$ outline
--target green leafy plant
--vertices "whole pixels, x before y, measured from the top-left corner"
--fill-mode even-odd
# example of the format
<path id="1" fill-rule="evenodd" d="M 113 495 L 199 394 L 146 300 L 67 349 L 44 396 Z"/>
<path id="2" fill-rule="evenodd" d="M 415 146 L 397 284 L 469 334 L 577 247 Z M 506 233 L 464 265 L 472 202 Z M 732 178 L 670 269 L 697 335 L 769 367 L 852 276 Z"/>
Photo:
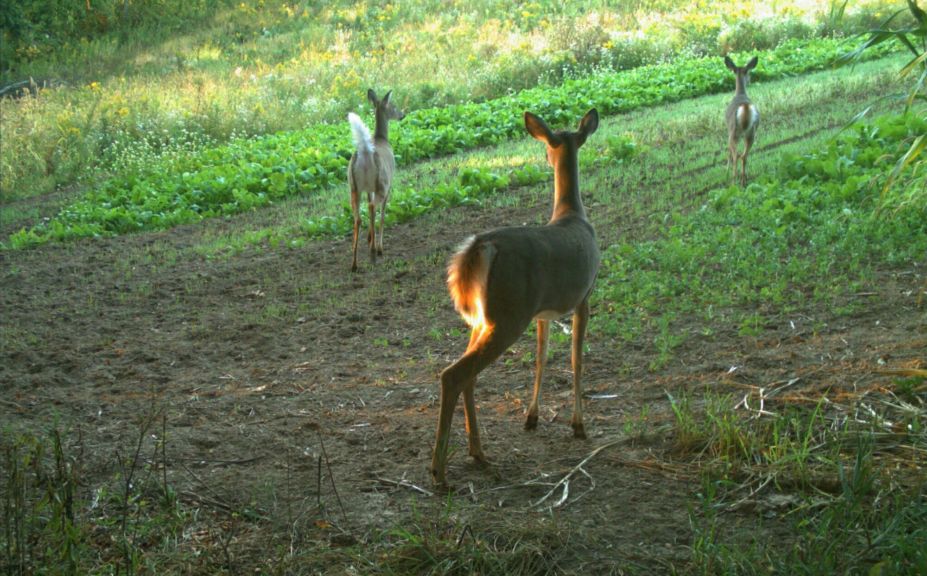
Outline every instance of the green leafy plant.
<path id="1" fill-rule="evenodd" d="M 868 37 L 857 49 L 842 55 L 837 61 L 843 64 L 856 62 L 868 51 L 891 42 L 897 43 L 909 52 L 912 57 L 900 70 L 901 77 L 913 76 L 914 80 L 906 99 L 907 113 L 917 113 L 912 108 L 916 102 L 927 103 L 927 18 L 927 13 L 919 7 L 916 0 L 906 0 L 908 8 L 896 11 L 878 28 L 868 32 Z M 883 205 L 896 209 L 911 203 L 927 211 L 927 180 L 923 153 L 927 145 L 927 130 L 912 133 L 906 140 L 907 150 L 895 163 L 882 189 Z M 893 22 L 907 11 L 911 16 L 911 24 L 891 28 Z M 902 182 L 901 177 L 904 171 L 912 172 L 912 179 Z"/>
<path id="2" fill-rule="evenodd" d="M 18 248 L 83 237 L 100 237 L 150 230 L 162 230 L 181 224 L 257 209 L 292 195 L 312 193 L 344 180 L 346 165 L 353 150 L 346 126 L 339 124 L 324 124 L 300 131 L 280 133 L 251 140 L 243 139 L 176 158 L 107 180 L 68 206 L 49 221 L 12 234 L 6 247 Z M 399 164 L 406 165 L 416 161 L 493 144 L 523 135 L 522 114 L 529 109 L 560 125 L 571 122 L 594 106 L 603 114 L 613 114 L 729 89 L 729 78 L 713 59 L 686 58 L 618 73 L 604 73 L 565 82 L 562 86 L 536 88 L 493 100 L 410 112 L 394 131 L 392 142 Z M 754 75 L 769 80 L 824 69 L 842 51 L 840 41 L 819 39 L 807 41 L 789 41 L 762 55 L 763 67 Z M 338 222 L 322 219 L 307 225 L 309 233 L 339 233 L 345 229 Z M 401 214 L 420 214 L 431 207 L 398 204 Z M 477 179 L 463 184 L 479 192 L 488 184 Z M 616 143 L 620 155 L 628 156 L 628 144 Z M 866 52 L 872 59 L 886 52 L 887 48 Z M 538 172 L 520 178 L 540 179 Z"/>

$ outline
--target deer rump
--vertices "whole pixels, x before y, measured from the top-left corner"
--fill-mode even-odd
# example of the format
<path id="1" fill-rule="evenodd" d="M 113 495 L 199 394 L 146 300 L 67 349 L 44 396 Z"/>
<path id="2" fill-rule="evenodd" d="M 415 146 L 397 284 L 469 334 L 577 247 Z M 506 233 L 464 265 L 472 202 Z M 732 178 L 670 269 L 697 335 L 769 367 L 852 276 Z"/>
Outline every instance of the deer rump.
<path id="1" fill-rule="evenodd" d="M 736 113 L 736 135 L 740 136 L 755 129 L 759 119 L 759 114 L 755 107 L 750 103 L 743 103 L 738 106 Z"/>
<path id="2" fill-rule="evenodd" d="M 472 327 L 483 322 L 494 327 L 498 318 L 516 319 L 518 333 L 522 333 L 532 319 L 555 319 L 575 309 L 591 291 L 599 263 L 599 252 L 588 248 L 597 246 L 592 226 L 580 218 L 568 217 L 550 225 L 537 227 L 506 227 L 468 238 L 451 259 L 448 269 L 448 286 L 456 309 Z"/>

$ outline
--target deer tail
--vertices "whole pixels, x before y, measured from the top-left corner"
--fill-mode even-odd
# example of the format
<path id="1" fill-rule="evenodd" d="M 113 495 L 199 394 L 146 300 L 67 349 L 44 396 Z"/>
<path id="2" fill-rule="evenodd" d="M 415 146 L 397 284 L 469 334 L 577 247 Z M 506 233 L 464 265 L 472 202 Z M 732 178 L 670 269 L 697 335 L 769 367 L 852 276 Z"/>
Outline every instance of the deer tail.
<path id="1" fill-rule="evenodd" d="M 738 108 L 736 117 L 739 128 L 743 131 L 747 130 L 755 121 L 755 114 L 753 106 L 749 103 L 743 103 Z"/>
<path id="2" fill-rule="evenodd" d="M 452 257 L 448 266 L 447 282 L 450 293 L 456 309 L 471 327 L 475 327 L 486 324 L 484 304 L 489 271 L 495 254 L 495 248 L 492 243 L 481 241 L 474 236 L 470 236 L 458 249 Z"/>
<path id="3" fill-rule="evenodd" d="M 348 118 L 356 148 L 360 152 L 372 153 L 374 149 L 373 141 L 369 130 L 360 117 L 354 113 L 349 113 Z"/>

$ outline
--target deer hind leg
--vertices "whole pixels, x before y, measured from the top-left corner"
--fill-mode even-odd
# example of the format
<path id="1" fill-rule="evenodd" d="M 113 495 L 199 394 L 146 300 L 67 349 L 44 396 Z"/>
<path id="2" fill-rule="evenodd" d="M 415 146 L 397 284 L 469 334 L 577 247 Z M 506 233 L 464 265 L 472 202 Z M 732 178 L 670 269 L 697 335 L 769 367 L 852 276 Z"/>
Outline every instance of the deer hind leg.
<path id="1" fill-rule="evenodd" d="M 482 451 L 476 414 L 475 403 L 475 390 L 476 376 L 466 383 L 463 389 L 464 402 L 465 424 L 468 439 L 469 455 L 479 462 L 485 464 L 489 462 Z M 475 328 L 471 331 L 470 340 L 467 349 L 468 353 L 478 344 L 483 331 L 479 328 Z"/>
<path id="2" fill-rule="evenodd" d="M 741 182 L 743 187 L 746 187 L 747 178 L 746 175 L 746 170 L 747 156 L 753 144 L 754 137 L 753 133 L 748 133 L 745 137 L 744 141 L 745 147 L 743 154 L 741 157 L 742 166 L 741 167 Z"/>
<path id="3" fill-rule="evenodd" d="M 357 251 L 360 228 L 361 218 L 358 192 L 353 177 L 350 177 L 351 204 L 352 208 L 353 220 L 352 265 L 352 272 L 357 272 Z"/>
<path id="4" fill-rule="evenodd" d="M 536 430 L 538 419 L 540 393 L 542 378 L 546 364 L 548 347 L 549 325 L 549 320 L 537 319 L 537 332 L 536 369 L 534 387 L 532 397 L 527 411 L 527 415 L 525 423 L 525 430 Z"/>
<path id="5" fill-rule="evenodd" d="M 380 219 L 379 232 L 377 246 L 377 252 L 378 256 L 383 256 L 383 237 L 385 225 L 385 218 L 386 208 L 387 202 L 385 196 L 380 208 Z"/>
<path id="6" fill-rule="evenodd" d="M 463 394 L 470 455 L 480 462 L 486 463 L 486 459 L 482 452 L 477 423 L 474 394 L 477 375 L 504 352 L 518 337 L 525 328 L 522 324 L 521 331 L 509 330 L 488 331 L 476 326 L 471 334 L 470 344 L 465 354 L 441 373 L 440 405 L 436 438 L 431 467 L 431 472 L 435 484 L 446 487 L 446 468 L 448 453 L 450 429 L 458 399 Z"/>
<path id="7" fill-rule="evenodd" d="M 583 369 L 583 349 L 584 339 L 589 317 L 588 295 L 574 311 L 572 331 L 572 357 L 573 379 L 574 408 L 571 423 L 576 438 L 585 439 L 586 435 L 583 420 L 582 397 L 583 393 L 581 381 Z"/>
<path id="8" fill-rule="evenodd" d="M 731 181 L 736 183 L 736 175 L 738 158 L 737 151 L 737 140 L 734 134 L 732 132 L 729 137 L 728 148 L 728 162 L 731 172 Z"/>
<path id="9" fill-rule="evenodd" d="M 481 464 L 488 464 L 488 460 L 482 450 L 479 434 L 475 406 L 475 399 L 474 395 L 476 379 L 475 377 L 465 384 L 463 389 L 465 421 L 465 427 L 468 437 L 468 454 Z"/>
<path id="10" fill-rule="evenodd" d="M 372 199 L 368 199 L 368 214 L 369 218 L 368 237 L 368 244 L 370 260 L 374 263 L 376 261 L 375 238 L 376 206 Z"/>

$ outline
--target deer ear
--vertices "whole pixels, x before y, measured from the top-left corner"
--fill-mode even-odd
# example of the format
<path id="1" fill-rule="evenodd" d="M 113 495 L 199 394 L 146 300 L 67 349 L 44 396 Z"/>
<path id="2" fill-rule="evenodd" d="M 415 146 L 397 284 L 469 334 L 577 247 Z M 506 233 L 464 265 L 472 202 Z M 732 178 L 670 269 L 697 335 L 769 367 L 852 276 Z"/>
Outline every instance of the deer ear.
<path id="1" fill-rule="evenodd" d="M 525 126 L 528 133 L 536 139 L 550 145 L 553 139 L 553 134 L 545 122 L 539 117 L 531 113 L 526 111 L 524 115 Z"/>
<path id="2" fill-rule="evenodd" d="M 594 108 L 589 110 L 580 122 L 578 131 L 582 134 L 583 140 L 596 131 L 598 126 L 599 118 L 598 111 Z"/>
<path id="3" fill-rule="evenodd" d="M 389 90 L 383 98 L 382 101 L 384 104 L 388 104 L 389 103 L 392 91 L 393 90 Z"/>
<path id="4" fill-rule="evenodd" d="M 732 60 L 727 54 L 724 58 L 724 61 L 727 68 L 733 71 L 737 70 L 736 69 L 736 66 Z"/>
<path id="5" fill-rule="evenodd" d="M 375 93 L 373 89 L 368 89 L 367 95 L 368 99 L 375 107 L 378 105 L 378 101 Z"/>
<path id="6" fill-rule="evenodd" d="M 754 69 L 758 62 L 758 57 L 754 56 L 747 64 L 745 67 L 748 71 Z"/>

